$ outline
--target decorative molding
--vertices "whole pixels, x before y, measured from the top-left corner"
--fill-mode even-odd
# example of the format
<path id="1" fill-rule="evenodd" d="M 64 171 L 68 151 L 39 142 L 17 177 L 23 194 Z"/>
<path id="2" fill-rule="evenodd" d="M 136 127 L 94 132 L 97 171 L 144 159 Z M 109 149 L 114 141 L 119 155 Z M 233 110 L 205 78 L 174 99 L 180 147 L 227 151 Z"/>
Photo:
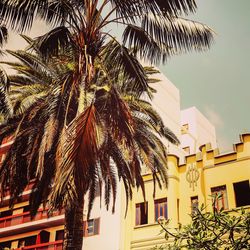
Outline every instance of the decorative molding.
<path id="1" fill-rule="evenodd" d="M 143 238 L 145 239 L 136 240 L 132 241 L 131 244 L 131 249 L 136 249 L 140 248 L 145 249 L 151 249 L 151 247 L 153 247 L 158 244 L 165 244 L 167 243 L 165 238 L 163 237 L 165 236 L 155 236 L 157 237 Z M 173 241 L 173 237 L 169 238 L 168 243 Z M 144 247 L 146 248 L 141 248 Z"/>
<path id="2" fill-rule="evenodd" d="M 199 179 L 200 175 L 196 165 L 196 163 L 191 163 L 187 165 L 186 180 L 189 182 L 190 186 L 191 189 L 191 186 L 194 192 L 195 186 L 197 187 L 197 182 Z"/>
<path id="3" fill-rule="evenodd" d="M 180 180 L 178 176 L 174 175 L 168 175 L 169 180 L 170 179 L 174 179 L 178 181 L 179 183 L 180 181 Z M 148 180 L 144 180 L 145 184 L 147 182 L 151 182 L 154 180 L 152 178 Z M 146 174 L 149 175 L 151 174 Z M 144 176 L 146 176 L 145 174 Z"/>

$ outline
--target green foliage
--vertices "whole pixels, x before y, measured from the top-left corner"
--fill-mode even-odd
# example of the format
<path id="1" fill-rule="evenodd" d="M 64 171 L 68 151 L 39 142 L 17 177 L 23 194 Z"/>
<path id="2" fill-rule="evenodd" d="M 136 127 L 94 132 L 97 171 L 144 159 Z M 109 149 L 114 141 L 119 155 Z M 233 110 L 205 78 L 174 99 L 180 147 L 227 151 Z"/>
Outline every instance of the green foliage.
<path id="1" fill-rule="evenodd" d="M 206 212 L 204 206 L 201 206 L 201 208 L 196 210 L 191 216 L 191 223 L 185 226 L 179 225 L 179 228 L 173 230 L 168 227 L 169 220 L 159 220 L 159 223 L 162 229 L 161 233 L 165 233 L 165 237 L 168 242 L 164 245 L 153 248 L 155 250 L 182 250 L 187 249 L 216 250 L 220 249 L 227 250 L 235 250 L 250 249 L 250 212 L 243 208 L 231 211 L 226 211 L 222 210 L 218 211 L 215 208 L 213 212 Z"/>

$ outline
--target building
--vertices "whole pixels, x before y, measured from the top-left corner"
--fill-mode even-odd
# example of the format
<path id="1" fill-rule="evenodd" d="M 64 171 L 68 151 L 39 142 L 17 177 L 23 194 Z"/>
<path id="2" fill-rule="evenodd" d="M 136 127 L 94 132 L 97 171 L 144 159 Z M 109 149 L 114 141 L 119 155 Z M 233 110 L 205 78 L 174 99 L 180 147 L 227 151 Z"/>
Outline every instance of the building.
<path id="1" fill-rule="evenodd" d="M 250 174 L 250 134 L 244 134 L 240 136 L 240 142 L 234 145 L 234 151 L 223 154 L 220 154 L 218 149 L 212 149 L 210 144 L 201 145 L 199 152 L 185 156 L 185 164 L 180 164 L 179 157 L 172 155 L 168 155 L 169 165 L 169 183 L 167 188 L 161 190 L 157 189 L 155 199 L 152 195 L 153 191 L 153 183 L 151 174 L 144 174 L 144 180 L 146 188 L 146 206 L 145 208 L 143 197 L 141 192 L 135 192 L 133 200 L 129 203 L 129 213 L 124 223 L 125 239 L 123 239 L 124 246 L 123 250 L 145 250 L 161 244 L 165 243 L 164 235 L 159 235 L 160 228 L 157 222 L 158 217 L 163 216 L 170 220 L 170 228 L 176 228 L 179 222 L 185 225 L 190 222 L 190 215 L 194 209 L 201 204 L 205 204 L 207 211 L 212 209 L 212 195 L 216 193 L 222 195 L 216 205 L 218 209 L 222 208 L 229 210 L 240 207 L 250 208 L 250 188 L 249 184 Z"/>
<path id="2" fill-rule="evenodd" d="M 209 143 L 211 144 L 212 148 L 216 148 L 217 147 L 216 136 L 215 128 L 203 114 L 195 107 L 192 107 L 187 109 L 181 110 L 181 148 L 188 154 L 186 155 L 193 154 L 199 151 L 199 147 L 202 145 Z"/>

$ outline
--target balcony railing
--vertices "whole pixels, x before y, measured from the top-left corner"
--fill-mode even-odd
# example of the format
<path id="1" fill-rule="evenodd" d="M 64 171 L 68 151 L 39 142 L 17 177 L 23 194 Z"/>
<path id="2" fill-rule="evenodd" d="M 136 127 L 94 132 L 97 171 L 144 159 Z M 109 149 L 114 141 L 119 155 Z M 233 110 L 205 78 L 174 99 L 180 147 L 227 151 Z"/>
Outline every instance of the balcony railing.
<path id="1" fill-rule="evenodd" d="M 48 210 L 39 209 L 37 213 L 33 219 L 31 221 L 30 212 L 26 212 L 19 214 L 17 214 L 1 218 L 0 219 L 0 228 L 4 228 L 6 227 L 13 226 L 29 222 L 34 221 L 40 220 L 48 218 L 47 211 Z M 59 212 L 58 210 L 57 212 L 55 212 L 51 215 L 52 217 L 63 214 L 63 211 Z"/>
<path id="2" fill-rule="evenodd" d="M 18 250 L 62 250 L 63 248 L 63 241 L 61 240 L 57 240 L 59 241 L 44 243 L 42 243 L 34 245 L 22 247 L 17 249 Z"/>

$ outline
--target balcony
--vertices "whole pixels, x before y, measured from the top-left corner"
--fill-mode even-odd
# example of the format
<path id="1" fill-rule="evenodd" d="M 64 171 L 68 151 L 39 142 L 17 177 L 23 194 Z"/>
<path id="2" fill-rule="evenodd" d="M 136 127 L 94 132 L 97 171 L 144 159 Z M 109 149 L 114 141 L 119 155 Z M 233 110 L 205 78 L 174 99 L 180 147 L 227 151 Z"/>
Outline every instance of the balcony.
<path id="1" fill-rule="evenodd" d="M 19 250 L 62 250 L 63 248 L 63 241 L 61 240 L 57 240 L 59 241 L 44 243 L 28 246 L 23 247 L 16 249 Z"/>
<path id="2" fill-rule="evenodd" d="M 55 212 L 49 217 L 48 218 L 47 211 L 47 210 L 40 209 L 37 213 L 33 220 L 31 220 L 30 216 L 30 212 L 26 212 L 9 216 L 2 218 L 0 218 L 0 237 L 14 235 L 21 232 L 26 232 L 34 230 L 41 229 L 48 227 L 62 225 L 64 222 L 64 216 L 63 211 L 59 212 Z"/>

